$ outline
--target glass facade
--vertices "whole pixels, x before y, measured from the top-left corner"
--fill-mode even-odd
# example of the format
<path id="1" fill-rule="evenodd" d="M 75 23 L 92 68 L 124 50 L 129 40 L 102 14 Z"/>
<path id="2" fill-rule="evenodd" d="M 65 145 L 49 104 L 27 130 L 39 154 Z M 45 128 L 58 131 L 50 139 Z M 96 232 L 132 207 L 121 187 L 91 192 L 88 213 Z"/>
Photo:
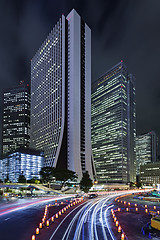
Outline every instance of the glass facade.
<path id="1" fill-rule="evenodd" d="M 3 143 L 2 141 L 3 149 L 3 154 L 5 154 L 11 152 L 20 147 L 29 147 L 30 141 L 30 89 L 28 84 L 27 86 L 24 82 L 20 82 L 19 86 L 4 91 L 4 95 L 3 116 Z"/>
<path id="2" fill-rule="evenodd" d="M 149 163 L 144 165 L 140 165 L 140 171 L 139 169 L 140 177 L 140 181 L 144 184 L 148 185 L 149 184 L 160 184 L 160 162 L 156 162 L 154 163 Z"/>
<path id="3" fill-rule="evenodd" d="M 140 166 L 148 163 L 155 162 L 156 162 L 157 154 L 157 139 L 156 135 L 154 131 L 152 131 L 148 133 L 143 135 L 137 136 L 136 141 L 136 174 L 139 175 L 140 173 Z"/>
<path id="4" fill-rule="evenodd" d="M 63 107 L 62 96 L 62 75 L 64 66 L 62 66 L 62 33 L 64 30 L 62 25 L 62 21 L 66 21 L 63 16 L 57 23 L 54 28 L 51 32 L 34 57 L 31 62 L 31 147 L 35 149 L 43 149 L 45 153 L 46 164 L 53 165 L 53 159 L 55 159 L 56 154 L 60 137 L 61 130 L 62 124 L 62 111 Z"/>
<path id="5" fill-rule="evenodd" d="M 31 144 L 31 148 L 43 150 L 45 155 L 45 165 L 62 168 L 67 168 L 76 172 L 79 178 L 81 179 L 82 173 L 88 170 L 91 177 L 93 176 L 91 162 L 91 31 L 74 9 L 66 17 L 63 15 L 52 30 L 31 61 Z"/>
<path id="6" fill-rule="evenodd" d="M 131 133 L 129 137 L 128 131 L 131 131 L 131 127 L 128 123 L 134 120 L 131 116 L 131 111 L 128 110 L 130 97 L 128 93 L 129 90 L 128 83 L 130 81 L 125 64 L 122 61 L 114 67 L 105 74 L 94 83 L 92 85 L 92 93 L 91 97 L 92 101 L 91 116 L 91 130 L 92 148 L 96 171 L 98 181 L 102 183 L 112 183 L 116 182 L 123 183 L 131 180 L 129 179 L 131 178 L 135 179 L 135 171 L 133 172 L 133 176 L 128 175 L 128 166 L 135 168 L 135 159 L 130 160 L 130 164 L 128 164 L 128 161 L 130 154 L 129 150 L 129 144 L 134 153 L 134 137 L 136 136 Z M 135 129 L 135 124 L 132 128 L 132 132 L 136 130 Z M 133 137 L 133 142 L 131 145 L 131 136 Z"/>
<path id="7" fill-rule="evenodd" d="M 0 179 L 4 181 L 7 177 L 8 177 L 11 182 L 18 182 L 19 175 L 23 174 L 25 176 L 26 180 L 29 180 L 35 177 L 39 179 L 40 177 L 39 173 L 44 163 L 44 157 L 42 152 L 37 152 L 36 150 L 36 153 L 31 151 L 25 150 L 27 151 L 18 151 L 10 154 L 5 158 L 1 160 L 0 161 Z"/>

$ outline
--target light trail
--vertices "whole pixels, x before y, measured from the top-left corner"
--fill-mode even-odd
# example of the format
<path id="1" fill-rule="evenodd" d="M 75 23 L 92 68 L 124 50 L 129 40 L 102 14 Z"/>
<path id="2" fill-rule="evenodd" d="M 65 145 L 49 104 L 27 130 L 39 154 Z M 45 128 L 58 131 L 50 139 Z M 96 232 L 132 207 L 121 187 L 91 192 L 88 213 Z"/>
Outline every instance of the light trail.
<path id="1" fill-rule="evenodd" d="M 102 224 L 101 225 L 104 238 L 104 239 L 108 239 L 106 233 L 104 225 L 105 225 L 105 221 L 103 221 L 103 209 L 106 202 L 107 200 L 108 202 L 109 197 L 106 201 L 104 201 L 100 209 L 100 216 L 102 220 Z"/>
<path id="2" fill-rule="evenodd" d="M 98 213 L 100 210 L 100 217 L 101 221 L 100 221 L 102 229 L 103 237 L 104 240 L 112 239 L 115 240 L 115 238 L 113 238 L 112 234 L 109 228 L 109 225 L 106 225 L 104 216 L 104 210 L 106 202 L 112 199 L 114 197 L 112 196 L 108 196 L 102 199 L 99 199 L 95 202 L 92 201 L 92 202 L 87 203 L 87 207 L 86 205 L 81 208 L 76 214 L 68 226 L 63 236 L 62 240 L 66 240 L 70 239 L 70 234 L 73 229 L 74 225 L 78 218 L 78 221 L 76 225 L 76 229 L 75 231 L 73 240 L 79 240 L 84 238 L 82 238 L 83 236 L 82 229 L 83 225 L 86 221 L 86 217 L 88 216 L 89 220 L 89 239 L 95 240 L 99 240 L 102 239 L 102 236 L 98 236 L 97 227 L 97 223 L 96 218 L 97 220 Z M 107 229 L 111 237 L 112 238 L 108 238 L 106 232 L 106 230 L 104 226 L 106 226 Z M 90 212 L 93 210 L 93 211 L 91 214 Z"/>
<path id="3" fill-rule="evenodd" d="M 98 202 L 94 203 L 93 204 L 93 200 L 88 207 L 89 208 L 85 210 L 85 212 L 80 220 L 78 226 L 77 224 L 75 235 L 74 233 L 74 238 L 75 240 L 80 239 L 82 228 L 83 225 L 87 216 L 88 214 L 89 216 L 89 212 L 90 212 L 93 207 L 94 209 L 94 207 L 97 203 Z"/>
<path id="4" fill-rule="evenodd" d="M 107 218 L 106 215 L 107 217 L 107 213 L 108 209 L 112 208 L 114 205 L 111 205 L 109 208 L 108 206 L 104 213 L 105 219 L 105 220 L 107 227 L 108 230 L 112 239 L 112 240 L 116 240 L 115 239 L 110 229 Z"/>
<path id="5" fill-rule="evenodd" d="M 64 196 L 62 197 L 57 197 L 45 199 L 43 199 L 36 201 L 24 204 L 24 203 L 20 205 L 22 206 L 16 206 L 4 209 L 0 211 L 0 216 L 1 216 L 17 211 L 23 210 L 31 207 L 32 206 L 44 203 L 51 201 L 66 199 L 74 196 L 70 196 L 64 197 Z"/>
<path id="6" fill-rule="evenodd" d="M 73 213 L 76 209 L 80 207 L 81 206 L 78 206 L 72 210 L 61 222 L 55 230 L 52 235 L 49 239 L 50 240 L 52 240 L 54 236 L 60 227 L 67 218 L 67 217 Z M 84 202 L 83 204 L 85 204 Z"/>
<path id="7" fill-rule="evenodd" d="M 97 214 L 99 209 L 99 205 L 101 205 L 102 200 L 100 200 L 96 206 L 91 216 L 91 240 L 93 238 L 94 240 L 94 232 L 95 234 L 95 239 L 98 240 L 98 236 L 96 222 Z"/>
<path id="8" fill-rule="evenodd" d="M 116 194 L 113 196 L 114 195 L 110 195 L 106 197 L 103 197 L 103 199 L 97 199 L 99 200 L 95 202 L 91 202 L 89 206 L 89 203 L 85 212 L 80 218 L 78 221 L 76 228 L 76 229 L 73 240 L 78 240 L 82 239 L 82 227 L 86 220 L 86 216 L 88 215 L 89 223 L 89 231 L 88 229 L 89 235 L 89 240 L 101 240 L 101 239 L 107 240 L 111 240 L 109 239 L 115 240 L 115 238 L 110 230 L 109 223 L 106 220 L 106 215 L 105 217 L 106 212 L 104 210 L 106 202 L 110 201 L 114 196 L 119 196 L 121 194 Z M 99 236 L 97 226 L 97 220 L 98 214 L 100 211 L 100 217 L 99 219 L 100 225 L 102 229 L 103 238 L 102 239 L 102 234 L 101 236 Z M 62 240 L 67 240 L 70 238 L 65 238 Z M 90 215 L 90 211 L 93 210 L 93 211 Z M 107 211 L 109 208 L 111 207 L 107 207 Z M 106 232 L 108 232 L 108 237 Z M 72 226 L 74 225 L 73 223 Z M 71 228 L 70 231 L 71 233 Z"/>
<path id="9" fill-rule="evenodd" d="M 90 201 L 86 203 L 82 203 L 86 205 L 81 207 L 81 209 L 77 209 L 81 206 L 78 206 L 69 213 L 62 221 L 53 233 L 49 240 L 52 240 L 56 233 L 59 229 L 65 220 L 76 210 L 76 213 L 71 220 L 69 219 L 70 222 L 63 235 L 62 240 L 71 240 L 69 239 L 78 240 L 102 240 L 100 239 L 109 240 L 114 240 L 116 239 L 111 230 L 111 227 L 109 222 L 107 218 L 107 213 L 110 208 L 114 206 L 115 205 L 111 205 L 112 203 L 112 199 L 126 194 L 126 192 L 120 193 L 121 192 L 117 193 L 96 199 Z"/>
<path id="10" fill-rule="evenodd" d="M 62 239 L 63 240 L 66 238 L 67 240 L 69 237 L 69 235 L 74 224 L 78 217 L 79 218 L 81 219 L 83 213 L 86 207 L 86 205 L 84 202 L 85 206 L 82 207 L 76 214 L 70 223 L 66 230 Z M 86 204 L 89 205 L 89 204 L 90 203 Z"/>

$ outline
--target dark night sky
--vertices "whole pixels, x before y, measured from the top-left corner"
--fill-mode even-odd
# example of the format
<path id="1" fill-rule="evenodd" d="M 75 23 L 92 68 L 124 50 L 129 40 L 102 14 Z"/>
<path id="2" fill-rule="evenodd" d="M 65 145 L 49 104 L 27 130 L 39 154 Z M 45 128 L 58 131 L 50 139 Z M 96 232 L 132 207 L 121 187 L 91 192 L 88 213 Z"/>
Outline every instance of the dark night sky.
<path id="1" fill-rule="evenodd" d="M 74 7 L 92 30 L 92 82 L 109 69 L 123 59 L 128 68 L 129 72 L 134 74 L 136 78 L 137 110 L 137 134 L 142 134 L 154 130 L 160 138 L 160 67 L 160 0 L 78 0 L 0 0 L 0 81 L 1 85 L 0 92 L 1 100 L 0 105 L 2 110 L 2 91 L 6 88 L 16 86 L 21 80 L 30 81 L 30 60 L 60 17 L 62 13 L 66 16 Z"/>

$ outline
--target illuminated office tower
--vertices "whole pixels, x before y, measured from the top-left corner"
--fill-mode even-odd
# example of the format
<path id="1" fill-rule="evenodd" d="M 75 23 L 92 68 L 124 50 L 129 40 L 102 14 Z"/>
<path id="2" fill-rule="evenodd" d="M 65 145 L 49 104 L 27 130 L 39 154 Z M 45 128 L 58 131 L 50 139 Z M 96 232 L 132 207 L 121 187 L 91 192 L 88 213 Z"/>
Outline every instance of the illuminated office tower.
<path id="1" fill-rule="evenodd" d="M 79 180 L 82 176 L 82 172 L 88 171 L 92 178 L 91 149 L 91 64 L 91 32 L 88 26 L 83 21 L 76 11 L 72 10 L 66 18 L 63 14 L 31 61 L 31 147 L 37 149 L 43 149 L 45 156 L 45 165 L 62 168 L 66 168 L 76 172 L 78 174 Z"/>
<path id="2" fill-rule="evenodd" d="M 149 163 L 156 162 L 157 154 L 157 139 L 156 135 L 154 131 L 152 131 L 146 134 L 142 135 L 136 137 L 136 174 L 139 175 L 140 173 L 140 166 Z"/>
<path id="3" fill-rule="evenodd" d="M 91 123 L 92 148 L 96 171 L 98 181 L 102 183 L 126 183 L 135 180 L 135 136 L 136 130 L 135 121 L 136 117 L 135 112 L 135 81 L 133 75 L 128 75 L 126 65 L 122 61 L 112 68 L 96 81 L 92 85 L 92 100 Z"/>
<path id="4" fill-rule="evenodd" d="M 25 148 L 29 147 L 30 141 L 30 135 L 29 137 L 30 131 L 30 89 L 28 84 L 26 85 L 22 80 L 19 85 L 16 87 L 5 90 L 3 98 L 4 98 L 3 111 L 3 123 L 2 130 L 3 128 L 2 139 L 2 148 L 3 154 L 5 154 L 13 151 L 21 147 L 25 147 Z"/>

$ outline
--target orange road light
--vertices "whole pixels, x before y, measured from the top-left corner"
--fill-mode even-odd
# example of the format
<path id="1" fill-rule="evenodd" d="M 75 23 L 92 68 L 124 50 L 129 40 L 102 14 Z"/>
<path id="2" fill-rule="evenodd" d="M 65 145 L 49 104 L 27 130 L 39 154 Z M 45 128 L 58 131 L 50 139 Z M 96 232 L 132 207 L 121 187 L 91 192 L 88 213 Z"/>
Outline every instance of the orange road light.
<path id="1" fill-rule="evenodd" d="M 147 205 L 145 205 L 145 208 L 147 208 Z"/>
<path id="2" fill-rule="evenodd" d="M 46 221 L 46 226 L 49 226 L 49 220 Z"/>
<path id="3" fill-rule="evenodd" d="M 154 209 L 156 209 L 156 206 L 154 206 Z"/>
<path id="4" fill-rule="evenodd" d="M 51 219 L 52 223 L 54 221 L 54 217 L 52 217 Z"/>
<path id="5" fill-rule="evenodd" d="M 127 213 L 129 210 L 129 208 L 126 208 Z"/>
<path id="6" fill-rule="evenodd" d="M 125 234 L 123 232 L 121 235 L 121 240 L 124 240 L 125 236 Z"/>
<path id="7" fill-rule="evenodd" d="M 117 220 L 116 223 L 116 227 L 118 227 L 119 222 Z"/>
<path id="8" fill-rule="evenodd" d="M 136 208 L 136 211 L 138 211 L 138 208 Z"/>
<path id="9" fill-rule="evenodd" d="M 35 235 L 32 235 L 32 240 L 35 240 Z"/>
<path id="10" fill-rule="evenodd" d="M 121 230 L 121 226 L 118 227 L 118 231 L 120 234 Z"/>
<path id="11" fill-rule="evenodd" d="M 39 232 L 39 228 L 36 228 L 36 233 L 38 236 Z"/>
<path id="12" fill-rule="evenodd" d="M 39 227 L 41 230 L 42 226 L 42 223 L 39 223 Z"/>
<path id="13" fill-rule="evenodd" d="M 120 210 L 122 209 L 118 208 L 118 212 L 122 211 Z"/>
<path id="14" fill-rule="evenodd" d="M 145 212 L 148 213 L 148 209 L 145 209 Z"/>

